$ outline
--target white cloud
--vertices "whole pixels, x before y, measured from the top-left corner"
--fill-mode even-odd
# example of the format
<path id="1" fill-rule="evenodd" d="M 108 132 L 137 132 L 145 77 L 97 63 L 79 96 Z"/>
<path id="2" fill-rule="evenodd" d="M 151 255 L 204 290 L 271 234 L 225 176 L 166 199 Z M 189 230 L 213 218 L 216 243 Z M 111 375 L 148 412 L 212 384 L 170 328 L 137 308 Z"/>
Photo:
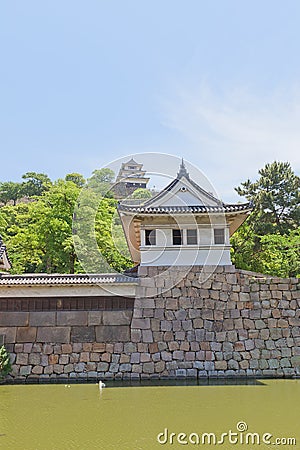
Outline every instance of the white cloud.
<path id="1" fill-rule="evenodd" d="M 279 89 L 269 94 L 261 95 L 255 94 L 246 89 L 236 88 L 221 94 L 212 91 L 209 86 L 202 84 L 200 88 L 188 90 L 176 87 L 168 100 L 164 100 L 162 107 L 163 113 L 163 121 L 165 125 L 180 132 L 186 139 L 192 148 L 189 155 L 193 162 L 206 169 L 207 174 L 223 197 L 228 201 L 228 196 L 233 195 L 233 187 L 249 178 L 253 180 L 257 177 L 257 171 L 267 163 L 276 160 L 291 162 L 293 168 L 298 174 L 300 170 L 300 88 Z"/>

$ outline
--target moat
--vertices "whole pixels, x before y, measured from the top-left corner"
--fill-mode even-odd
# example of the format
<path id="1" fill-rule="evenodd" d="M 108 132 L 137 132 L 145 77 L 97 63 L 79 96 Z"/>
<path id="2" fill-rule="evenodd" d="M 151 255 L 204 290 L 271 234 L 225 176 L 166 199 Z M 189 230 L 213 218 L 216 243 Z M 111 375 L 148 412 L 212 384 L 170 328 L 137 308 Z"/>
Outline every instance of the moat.
<path id="1" fill-rule="evenodd" d="M 0 448 L 7 450 L 55 450 L 78 449 L 83 450 L 102 449 L 143 450 L 169 448 L 195 447 L 197 435 L 201 437 L 199 448 L 207 449 L 213 447 L 241 449 L 245 448 L 258 449 L 267 446 L 261 440 L 259 444 L 229 443 L 226 436 L 223 444 L 208 443 L 208 436 L 204 437 L 205 443 L 200 443 L 204 433 L 213 433 L 219 442 L 222 434 L 230 431 L 237 432 L 237 423 L 241 431 L 237 433 L 239 439 L 248 433 L 255 433 L 261 437 L 266 433 L 272 448 L 298 449 L 300 438 L 299 424 L 300 406 L 300 380 L 253 380 L 246 384 L 239 384 L 238 380 L 224 384 L 219 380 L 217 384 L 195 384 L 187 385 L 183 383 L 160 385 L 119 385 L 114 382 L 106 382 L 107 387 L 100 391 L 97 384 L 0 385 Z M 189 444 L 180 444 L 177 440 L 179 433 L 185 433 Z M 286 443 L 286 438 L 294 438 L 297 445 Z M 274 445 L 276 437 L 282 439 L 285 444 Z M 167 429 L 167 444 L 164 443 Z M 157 440 L 158 434 L 162 443 Z"/>

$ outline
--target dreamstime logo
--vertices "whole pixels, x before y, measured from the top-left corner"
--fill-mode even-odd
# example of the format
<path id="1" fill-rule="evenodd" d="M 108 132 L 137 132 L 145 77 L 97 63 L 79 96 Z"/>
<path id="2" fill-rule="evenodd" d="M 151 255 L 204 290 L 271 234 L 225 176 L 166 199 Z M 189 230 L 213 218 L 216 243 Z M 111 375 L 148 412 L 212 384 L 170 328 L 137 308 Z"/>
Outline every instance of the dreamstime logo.
<path id="1" fill-rule="evenodd" d="M 110 273 L 116 276 L 122 276 L 123 280 L 130 276 L 130 272 L 120 273 L 113 268 L 111 262 L 114 257 L 124 258 L 126 243 L 135 263 L 148 266 L 160 266 L 159 270 L 150 274 L 153 279 L 152 286 L 160 286 L 160 292 L 168 291 L 186 277 L 192 268 L 197 264 L 206 268 L 198 274 L 198 282 L 203 283 L 213 274 L 222 257 L 222 249 L 218 253 L 213 251 L 212 241 L 213 237 L 209 230 L 214 226 L 226 229 L 226 222 L 225 215 L 221 207 L 218 213 L 207 209 L 206 214 L 207 222 L 203 225 L 200 218 L 190 210 L 191 202 L 195 196 L 199 198 L 199 192 L 195 183 L 189 179 L 195 180 L 203 191 L 203 198 L 206 192 L 221 205 L 214 188 L 205 175 L 196 167 L 188 163 L 186 169 L 181 163 L 181 159 L 171 155 L 155 153 L 141 153 L 113 161 L 106 166 L 116 173 L 131 158 L 144 165 L 151 182 L 159 185 L 159 189 L 153 189 L 159 191 L 167 185 L 172 186 L 177 172 L 185 169 L 188 177 L 181 177 L 178 183 L 178 189 L 172 192 L 172 198 L 166 196 L 164 205 L 169 205 L 164 211 L 156 207 L 160 198 L 134 200 L 131 196 L 120 201 L 118 209 L 120 217 L 116 216 L 112 220 L 110 230 L 101 228 L 101 214 L 106 214 L 109 204 L 106 197 L 110 197 L 109 191 L 114 191 L 122 182 L 127 180 L 118 178 L 118 182 L 104 192 L 99 193 L 97 184 L 88 184 L 82 188 L 73 216 L 73 238 L 76 255 L 84 271 L 91 277 L 101 273 Z M 196 229 L 202 229 L 207 241 L 205 247 L 206 251 L 201 250 L 198 245 L 192 245 L 187 249 L 187 245 L 171 245 L 164 233 L 168 226 L 179 230 Z M 155 246 L 146 246 L 143 235 L 153 222 L 157 229 Z M 103 252 L 104 246 L 98 244 L 106 234 L 110 233 L 111 246 Z M 147 211 L 147 215 L 143 215 L 144 208 L 148 203 L 150 207 Z M 124 230 L 127 242 L 122 241 L 121 235 Z M 106 285 L 108 291 L 113 292 L 115 287 Z M 140 262 L 140 245 L 143 257 Z M 203 199 L 203 207 L 208 206 Z M 188 235 L 184 234 L 185 242 Z"/>
<path id="2" fill-rule="evenodd" d="M 199 433 L 193 432 L 189 434 L 182 432 L 177 433 L 171 432 L 166 427 L 163 432 L 162 432 L 157 435 L 157 442 L 162 445 L 168 444 L 191 445 L 227 445 L 229 444 L 234 445 L 238 444 L 243 446 L 254 445 L 280 445 L 285 446 L 287 445 L 296 446 L 296 438 L 292 437 L 274 437 L 272 433 L 267 432 L 261 433 L 248 431 L 248 427 L 247 423 L 243 421 L 239 421 L 236 425 L 236 430 L 231 430 L 231 429 L 221 433 L 207 432 L 203 432 Z"/>

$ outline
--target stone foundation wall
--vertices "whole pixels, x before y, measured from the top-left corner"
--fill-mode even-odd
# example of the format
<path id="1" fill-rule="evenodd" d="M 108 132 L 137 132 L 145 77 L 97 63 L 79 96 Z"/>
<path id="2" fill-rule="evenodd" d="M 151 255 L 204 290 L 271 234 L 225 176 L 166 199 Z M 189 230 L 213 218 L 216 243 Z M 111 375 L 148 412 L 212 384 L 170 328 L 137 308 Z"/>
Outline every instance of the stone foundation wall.
<path id="1" fill-rule="evenodd" d="M 238 270 L 231 266 L 224 266 L 210 272 L 211 268 L 193 267 L 188 273 L 185 268 L 175 268 L 165 273 L 163 267 L 140 267 L 140 282 L 137 288 L 133 314 L 129 311 L 96 311 L 64 312 L 18 313 L 0 313 L 0 334 L 5 335 L 6 345 L 12 356 L 14 377 L 18 379 L 33 378 L 48 379 L 54 378 L 103 379 L 107 378 L 126 379 L 244 376 L 269 377 L 289 377 L 300 375 L 300 279 L 292 278 L 286 279 L 266 277 Z"/>
<path id="2" fill-rule="evenodd" d="M 186 274 L 186 268 L 176 268 L 164 275 L 164 268 L 141 268 L 141 279 L 135 306 L 131 337 L 134 341 L 145 343 L 156 342 L 159 351 L 150 356 L 155 372 L 155 363 L 160 360 L 165 369 L 160 374 L 175 377 L 267 376 L 272 377 L 297 376 L 300 372 L 300 279 L 286 279 L 266 277 L 258 274 L 237 270 L 232 266 L 217 267 L 217 269 L 206 267 L 204 273 L 201 267 L 194 267 Z"/>

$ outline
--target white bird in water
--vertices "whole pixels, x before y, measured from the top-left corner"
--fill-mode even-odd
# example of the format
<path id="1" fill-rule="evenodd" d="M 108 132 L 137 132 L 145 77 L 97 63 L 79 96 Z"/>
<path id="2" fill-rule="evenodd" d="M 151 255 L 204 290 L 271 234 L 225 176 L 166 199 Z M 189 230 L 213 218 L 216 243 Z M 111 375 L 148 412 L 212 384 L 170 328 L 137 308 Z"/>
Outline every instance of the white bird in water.
<path id="1" fill-rule="evenodd" d="M 105 387 L 105 383 L 103 383 L 100 379 L 99 384 L 99 389 L 101 390 Z"/>

